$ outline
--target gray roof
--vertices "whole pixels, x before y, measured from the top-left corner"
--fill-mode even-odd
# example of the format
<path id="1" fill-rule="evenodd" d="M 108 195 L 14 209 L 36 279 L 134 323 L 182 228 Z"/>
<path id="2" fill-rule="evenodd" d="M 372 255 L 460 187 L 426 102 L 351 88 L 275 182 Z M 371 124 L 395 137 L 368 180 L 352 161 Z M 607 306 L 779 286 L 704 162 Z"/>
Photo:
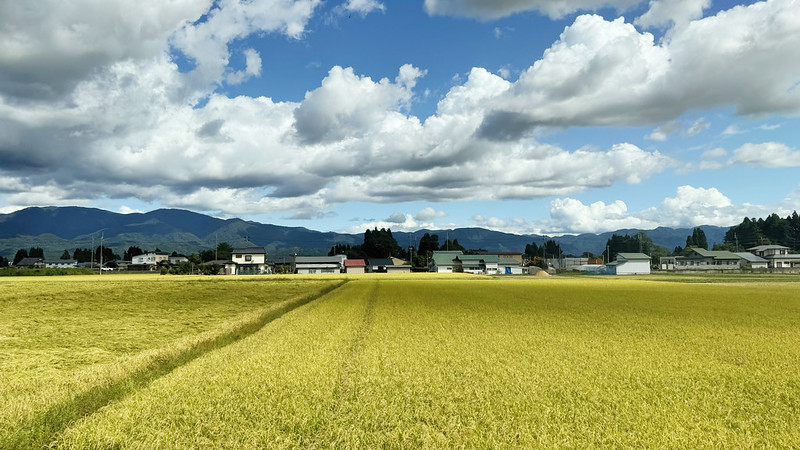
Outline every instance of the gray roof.
<path id="1" fill-rule="evenodd" d="M 303 264 L 324 263 L 342 263 L 347 258 L 343 255 L 339 255 L 335 256 L 294 256 L 294 262 Z"/>
<path id="2" fill-rule="evenodd" d="M 761 251 L 773 249 L 789 249 L 789 247 L 778 245 L 770 244 L 772 245 L 762 245 L 754 247 L 749 248 L 746 250 L 751 251 Z"/>
<path id="3" fill-rule="evenodd" d="M 32 266 L 39 263 L 44 263 L 44 259 L 37 257 L 26 257 L 22 259 L 15 265 L 18 266 Z"/>
<path id="4" fill-rule="evenodd" d="M 692 248 L 690 249 L 703 257 L 708 257 L 712 258 L 716 260 L 737 260 L 742 258 L 735 253 L 728 251 L 710 251 L 705 249 L 699 248 Z"/>
<path id="5" fill-rule="evenodd" d="M 433 263 L 438 266 L 447 266 L 455 264 L 453 261 L 457 255 L 458 256 L 462 255 L 462 251 L 434 251 L 431 258 Z"/>
<path id="6" fill-rule="evenodd" d="M 395 266 L 394 261 L 390 258 L 370 258 L 369 261 L 369 265 L 372 266 Z"/>
<path id="7" fill-rule="evenodd" d="M 766 263 L 769 262 L 765 259 L 752 253 L 746 252 L 736 252 L 735 255 L 736 255 L 750 263 Z"/>
<path id="8" fill-rule="evenodd" d="M 241 254 L 267 254 L 265 247 L 240 247 L 233 249 L 232 253 Z"/>
<path id="9" fill-rule="evenodd" d="M 621 259 L 630 261 L 635 260 L 649 260 L 652 258 L 646 254 L 640 253 L 617 253 L 617 262 Z"/>

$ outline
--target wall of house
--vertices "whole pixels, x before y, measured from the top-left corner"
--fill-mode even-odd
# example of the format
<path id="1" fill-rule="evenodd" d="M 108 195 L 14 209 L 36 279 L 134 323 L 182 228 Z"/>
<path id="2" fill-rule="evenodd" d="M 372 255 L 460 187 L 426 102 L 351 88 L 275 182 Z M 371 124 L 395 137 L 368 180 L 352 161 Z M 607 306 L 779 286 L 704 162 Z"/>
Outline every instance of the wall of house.
<path id="1" fill-rule="evenodd" d="M 626 261 L 623 263 L 621 263 L 616 266 L 616 275 L 631 274 L 650 274 L 650 261 Z"/>
<path id="2" fill-rule="evenodd" d="M 522 274 L 523 270 L 521 266 L 517 265 L 512 265 L 506 266 L 501 263 L 498 266 L 497 270 L 497 274 L 503 275 L 504 274 L 508 274 L 507 268 L 508 269 L 510 269 L 510 274 Z"/>
<path id="3" fill-rule="evenodd" d="M 250 254 L 245 253 L 241 254 L 232 254 L 232 261 L 238 264 L 265 264 L 265 254 Z"/>

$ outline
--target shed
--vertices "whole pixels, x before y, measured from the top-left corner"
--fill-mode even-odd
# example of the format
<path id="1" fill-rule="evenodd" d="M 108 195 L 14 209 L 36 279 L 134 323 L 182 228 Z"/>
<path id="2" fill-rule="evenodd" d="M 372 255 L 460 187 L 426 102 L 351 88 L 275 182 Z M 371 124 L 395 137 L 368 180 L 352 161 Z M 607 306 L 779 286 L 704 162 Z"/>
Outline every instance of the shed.
<path id="1" fill-rule="evenodd" d="M 606 265 L 610 274 L 622 275 L 631 274 L 650 274 L 651 272 L 650 268 L 651 260 L 650 256 L 642 253 L 618 253 L 615 261 Z"/>
<path id="2" fill-rule="evenodd" d="M 366 263 L 365 259 L 347 259 L 344 261 L 345 271 L 347 273 L 352 274 L 354 273 L 361 274 L 365 273 Z"/>

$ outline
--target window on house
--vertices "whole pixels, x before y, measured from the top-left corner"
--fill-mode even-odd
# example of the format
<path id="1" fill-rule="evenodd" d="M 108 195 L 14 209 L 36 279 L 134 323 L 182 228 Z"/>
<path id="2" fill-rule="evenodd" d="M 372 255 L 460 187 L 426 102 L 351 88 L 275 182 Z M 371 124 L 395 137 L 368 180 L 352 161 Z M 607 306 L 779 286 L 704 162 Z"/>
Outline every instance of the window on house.
<path id="1" fill-rule="evenodd" d="M 246 255 L 245 257 L 245 261 L 250 261 L 252 260 L 252 256 L 250 255 Z"/>
<path id="2" fill-rule="evenodd" d="M 240 254 L 238 254 L 235 256 L 237 259 L 241 259 L 242 257 L 242 255 Z"/>

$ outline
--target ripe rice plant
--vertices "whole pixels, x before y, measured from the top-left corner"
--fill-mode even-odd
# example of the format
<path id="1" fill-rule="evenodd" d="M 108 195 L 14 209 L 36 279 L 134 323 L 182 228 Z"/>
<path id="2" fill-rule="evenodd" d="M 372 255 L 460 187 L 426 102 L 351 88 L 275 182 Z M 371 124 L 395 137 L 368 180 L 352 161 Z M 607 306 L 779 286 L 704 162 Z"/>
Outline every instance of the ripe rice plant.
<path id="1" fill-rule="evenodd" d="M 613 279 L 373 279 L 355 280 L 332 293 L 281 317 L 246 339 L 195 360 L 154 381 L 151 385 L 73 424 L 52 443 L 57 448 L 384 448 L 795 448 L 800 446 L 800 302 L 797 283 L 710 285 Z"/>
<path id="2" fill-rule="evenodd" d="M 36 448 L 67 423 L 141 387 L 152 379 L 209 350 L 253 332 L 273 317 L 338 285 L 340 281 L 287 280 L 253 281 L 237 279 L 161 277 L 84 277 L 53 279 L 11 279 L 0 281 L 0 371 L 3 375 L 0 392 L 0 448 Z"/>

